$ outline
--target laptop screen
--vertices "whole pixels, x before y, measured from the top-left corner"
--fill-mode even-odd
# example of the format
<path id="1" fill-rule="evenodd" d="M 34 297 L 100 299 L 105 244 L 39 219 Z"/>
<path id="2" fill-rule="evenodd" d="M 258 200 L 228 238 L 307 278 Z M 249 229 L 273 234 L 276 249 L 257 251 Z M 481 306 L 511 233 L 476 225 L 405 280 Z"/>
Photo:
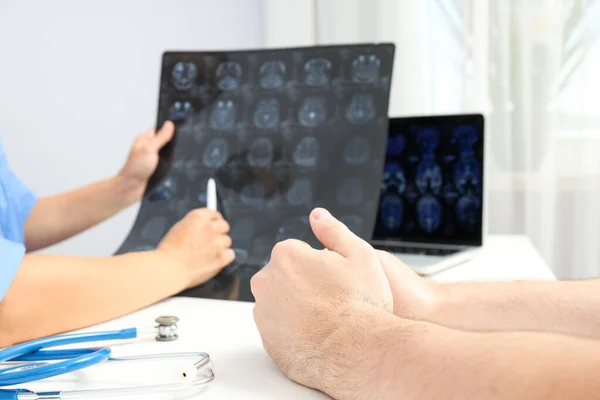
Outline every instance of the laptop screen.
<path id="1" fill-rule="evenodd" d="M 392 118 L 390 122 L 386 158 L 378 214 L 373 237 L 377 241 L 393 241 L 455 245 L 478 246 L 482 245 L 483 225 L 483 183 L 484 119 L 482 115 L 453 115 L 424 117 Z"/>

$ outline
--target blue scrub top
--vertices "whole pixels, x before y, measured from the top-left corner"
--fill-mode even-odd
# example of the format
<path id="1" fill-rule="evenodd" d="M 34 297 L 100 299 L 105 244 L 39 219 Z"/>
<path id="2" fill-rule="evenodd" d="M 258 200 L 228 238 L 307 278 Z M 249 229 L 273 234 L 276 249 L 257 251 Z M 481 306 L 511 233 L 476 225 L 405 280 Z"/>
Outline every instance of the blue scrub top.
<path id="1" fill-rule="evenodd" d="M 25 254 L 24 235 L 24 224 L 37 200 L 37 196 L 22 183 L 14 174 L 9 167 L 3 147 L 0 140 L 0 301 L 2 300 L 20 265 Z"/>

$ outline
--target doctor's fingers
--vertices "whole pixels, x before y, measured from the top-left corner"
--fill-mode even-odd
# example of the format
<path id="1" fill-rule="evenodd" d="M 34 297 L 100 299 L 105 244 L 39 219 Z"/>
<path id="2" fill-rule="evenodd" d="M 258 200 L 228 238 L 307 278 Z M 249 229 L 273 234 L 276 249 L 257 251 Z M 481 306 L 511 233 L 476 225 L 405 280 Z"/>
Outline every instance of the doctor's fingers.
<path id="1" fill-rule="evenodd" d="M 137 136 L 134 141 L 133 148 L 138 151 L 152 152 L 156 152 L 156 146 L 154 143 L 158 131 L 154 128 L 149 128 L 142 133 Z"/>
<path id="2" fill-rule="evenodd" d="M 310 223 L 313 231 L 318 240 L 329 250 L 337 253 L 345 258 L 362 260 L 371 259 L 375 256 L 374 249 L 368 243 L 357 236 L 348 229 L 345 225 L 330 214 L 327 210 L 318 208 L 310 213 Z"/>
<path id="3" fill-rule="evenodd" d="M 215 220 L 221 220 L 224 218 L 220 212 L 206 208 L 198 208 L 190 211 L 185 215 L 183 219 L 189 220 L 198 223 Z"/>
<path id="4" fill-rule="evenodd" d="M 219 219 L 212 221 L 210 226 L 211 226 L 212 231 L 217 234 L 225 234 L 229 232 L 230 230 L 230 226 L 228 222 L 223 219 Z"/>
<path id="5" fill-rule="evenodd" d="M 234 261 L 236 257 L 235 252 L 232 248 L 227 248 L 223 250 L 217 255 L 217 260 L 219 264 L 220 267 L 224 267 L 230 264 Z"/>
<path id="6" fill-rule="evenodd" d="M 228 225 L 218 221 L 224 221 L 221 214 L 216 211 L 204 208 L 201 209 L 195 209 L 187 213 L 178 224 L 182 225 L 187 233 L 193 237 L 191 238 L 204 240 L 213 236 L 216 234 L 228 232 Z"/>
<path id="7" fill-rule="evenodd" d="M 231 249 L 232 239 L 227 235 L 219 235 L 211 240 L 200 243 L 198 245 L 204 247 L 203 252 L 208 255 L 210 259 L 214 260 L 219 268 L 223 267 L 228 264 L 232 262 L 235 258 L 235 253 L 233 249 Z"/>
<path id="8" fill-rule="evenodd" d="M 232 239 L 229 235 L 225 234 L 220 234 L 218 235 L 217 235 L 210 241 L 209 242 L 214 249 L 214 251 L 218 253 L 225 249 L 230 248 L 232 244 Z M 203 245 L 202 243 L 199 245 Z"/>
<path id="9" fill-rule="evenodd" d="M 156 134 L 152 136 L 151 141 L 151 146 L 153 151 L 158 151 L 168 143 L 173 137 L 175 132 L 175 128 L 174 124 L 170 121 L 166 121 L 160 129 Z"/>

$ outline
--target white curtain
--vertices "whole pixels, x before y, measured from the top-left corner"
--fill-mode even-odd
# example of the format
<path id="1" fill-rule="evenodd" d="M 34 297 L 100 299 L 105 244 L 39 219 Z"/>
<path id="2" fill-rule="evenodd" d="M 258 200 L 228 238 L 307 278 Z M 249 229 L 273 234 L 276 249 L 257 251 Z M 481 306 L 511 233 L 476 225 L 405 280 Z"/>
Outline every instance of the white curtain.
<path id="1" fill-rule="evenodd" d="M 380 41 L 395 42 L 397 47 L 390 110 L 391 116 L 484 112 L 487 123 L 487 176 L 489 233 L 527 234 L 559 278 L 583 278 L 600 276 L 600 0 L 264 0 L 265 43 L 270 46 L 304 45 Z"/>

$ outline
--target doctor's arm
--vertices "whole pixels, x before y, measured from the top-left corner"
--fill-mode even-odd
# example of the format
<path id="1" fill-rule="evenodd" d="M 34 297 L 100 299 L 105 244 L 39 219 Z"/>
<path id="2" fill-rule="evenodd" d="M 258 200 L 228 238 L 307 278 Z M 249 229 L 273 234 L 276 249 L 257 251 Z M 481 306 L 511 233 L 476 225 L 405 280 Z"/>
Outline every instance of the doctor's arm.
<path id="1" fill-rule="evenodd" d="M 40 198 L 32 210 L 25 224 L 25 241 L 28 251 L 34 251 L 54 244 L 69 238 L 102 222 L 141 200 L 147 181 L 154 171 L 158 163 L 160 149 L 171 140 L 174 130 L 172 123 L 167 122 L 157 134 L 152 130 L 148 130 L 136 139 L 125 165 L 119 173 L 113 177 L 73 190 L 55 195 Z"/>
<path id="2" fill-rule="evenodd" d="M 82 328 L 116 318 L 147 306 L 180 292 L 187 288 L 194 287 L 209 280 L 234 259 L 235 255 L 230 247 L 231 239 L 227 234 L 229 226 L 217 212 L 203 209 L 193 211 L 171 229 L 155 251 L 132 253 L 113 257 L 95 258 L 55 255 L 35 254 L 25 255 L 18 271 L 0 304 L 0 347 L 36 338 Z"/>
<path id="3" fill-rule="evenodd" d="M 600 338 L 600 314 L 597 309 L 600 302 L 600 280 L 564 281 L 467 282 L 461 283 L 438 283 L 421 278 L 391 254 L 383 252 L 377 252 L 381 261 L 393 291 L 395 304 L 395 314 L 406 318 L 428 321 L 448 327 L 476 331 L 538 331 L 578 335 Z"/>

